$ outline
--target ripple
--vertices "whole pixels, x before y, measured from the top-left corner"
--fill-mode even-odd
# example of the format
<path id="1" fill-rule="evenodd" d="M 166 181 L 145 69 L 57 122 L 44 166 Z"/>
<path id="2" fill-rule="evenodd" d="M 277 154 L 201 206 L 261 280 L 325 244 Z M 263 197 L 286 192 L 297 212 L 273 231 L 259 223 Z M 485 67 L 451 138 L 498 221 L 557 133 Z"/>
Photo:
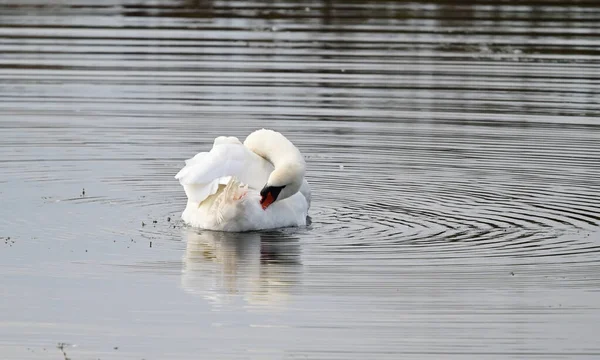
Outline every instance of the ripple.
<path id="1" fill-rule="evenodd" d="M 20 150 L 0 159 L 7 167 L 6 176 L 29 182 L 94 187 L 95 195 L 83 197 L 53 193 L 40 196 L 82 205 L 92 203 L 125 209 L 147 209 L 147 219 L 175 216 L 183 196 L 171 178 L 181 159 L 206 147 L 213 138 L 229 130 L 206 126 L 225 118 L 241 138 L 258 125 L 282 128 L 302 149 L 309 162 L 309 177 L 316 190 L 313 227 L 330 248 L 376 248 L 380 251 L 407 251 L 406 246 L 428 247 L 430 255 L 449 256 L 453 250 L 469 257 L 517 254 L 497 249 L 519 247 L 522 256 L 552 249 L 558 254 L 590 244 L 552 241 L 578 231 L 592 231 L 599 226 L 598 209 L 598 129 L 593 120 L 600 109 L 589 97 L 597 90 L 596 64 L 581 52 L 563 53 L 561 63 L 551 62 L 550 42 L 571 50 L 592 44 L 584 36 L 568 43 L 559 42 L 563 33 L 553 32 L 557 18 L 529 30 L 530 23 L 512 18 L 521 16 L 520 10 L 501 8 L 506 17 L 478 25 L 486 30 L 472 35 L 468 23 L 458 18 L 451 32 L 445 32 L 424 18 L 415 23 L 403 23 L 391 16 L 390 22 L 355 25 L 350 34 L 344 21 L 327 27 L 340 32 L 315 32 L 313 20 L 288 22 L 282 12 L 274 26 L 256 27 L 246 11 L 261 13 L 263 7 L 253 3 L 239 8 L 212 8 L 246 14 L 239 24 L 216 23 L 191 27 L 185 15 L 167 7 L 143 15 L 136 28 L 119 29 L 117 36 L 107 38 L 107 32 L 122 26 L 111 21 L 90 27 L 73 17 L 38 17 L 32 24 L 31 9 L 10 6 L 0 33 L 4 50 L 0 108 L 5 114 L 16 114 L 22 121 L 0 123 L 4 138 L 0 147 Z M 532 30 L 539 35 L 534 48 L 519 46 Z M 425 10 L 391 2 L 390 12 Z M 108 19 L 119 9 L 108 7 L 91 11 Z M 169 27 L 141 20 L 162 17 L 175 21 Z M 341 15 L 362 16 L 354 7 L 343 8 Z M 505 37 L 505 43 L 490 44 L 489 35 Z M 202 115 L 199 128 L 189 127 L 197 113 Z M 492 16 L 488 8 L 475 6 L 480 16 Z M 413 38 L 410 33 L 428 31 L 429 37 Z M 568 28 L 574 34 L 583 35 L 585 28 Z M 68 5 L 51 11 L 73 11 Z M 23 168 L 16 163 L 39 163 Z M 320 6 L 309 11 L 325 11 Z"/>
<path id="2" fill-rule="evenodd" d="M 594 232 L 600 223 L 596 186 L 589 187 L 588 176 L 599 174 L 590 159 L 600 156 L 598 149 L 592 149 L 595 140 L 584 135 L 567 137 L 564 131 L 551 132 L 542 126 L 530 126 L 526 129 L 504 127 L 502 131 L 516 134 L 493 138 L 481 130 L 449 126 L 432 142 L 432 135 L 428 128 L 416 125 L 410 133 L 390 136 L 386 133 L 371 135 L 369 141 L 357 139 L 355 147 L 342 146 L 344 151 L 357 151 L 351 159 L 335 147 L 346 143 L 335 137 L 328 138 L 329 155 L 344 164 L 343 170 L 337 169 L 330 159 L 311 158 L 313 165 L 320 172 L 311 174 L 318 193 L 336 205 L 328 208 L 320 206 L 314 215 L 313 225 L 323 237 L 331 251 L 353 251 L 354 246 L 363 250 L 398 253 L 415 250 L 434 257 L 492 257 L 559 256 L 581 254 L 591 257 L 598 248 L 593 241 L 581 235 L 566 241 L 565 237 Z M 532 149 L 530 140 L 544 133 L 546 142 Z M 387 151 L 389 137 L 391 150 Z"/>

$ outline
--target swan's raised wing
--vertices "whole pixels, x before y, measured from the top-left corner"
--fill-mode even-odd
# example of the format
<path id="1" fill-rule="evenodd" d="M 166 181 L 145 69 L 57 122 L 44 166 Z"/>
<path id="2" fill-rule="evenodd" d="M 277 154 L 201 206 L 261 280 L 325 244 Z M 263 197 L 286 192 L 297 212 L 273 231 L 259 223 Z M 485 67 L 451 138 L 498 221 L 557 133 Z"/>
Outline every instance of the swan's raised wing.
<path id="1" fill-rule="evenodd" d="M 210 152 L 200 153 L 186 161 L 186 165 L 175 177 L 182 185 L 199 184 L 204 184 L 223 176 L 239 176 L 244 170 L 244 150 L 242 145 L 228 144 L 215 146 Z"/>
<path id="2" fill-rule="evenodd" d="M 232 176 L 237 178 L 241 182 L 254 189 L 260 189 L 266 182 L 274 167 L 270 163 L 252 152 L 240 143 L 225 141 L 219 142 L 215 140 L 215 144 L 210 152 L 200 153 L 186 161 L 186 165 L 175 177 L 183 185 L 189 200 L 200 203 L 218 190 L 219 185 L 228 183 Z"/>

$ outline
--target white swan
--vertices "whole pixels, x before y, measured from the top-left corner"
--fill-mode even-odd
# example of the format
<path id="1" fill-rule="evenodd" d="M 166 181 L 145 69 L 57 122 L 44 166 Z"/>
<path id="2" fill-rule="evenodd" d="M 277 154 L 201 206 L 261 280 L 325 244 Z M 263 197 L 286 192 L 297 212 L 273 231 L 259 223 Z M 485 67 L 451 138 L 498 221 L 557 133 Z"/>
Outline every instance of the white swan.
<path id="1" fill-rule="evenodd" d="M 185 161 L 185 167 L 174 177 L 179 180 L 184 189 L 188 199 L 182 218 L 188 224 L 202 229 L 239 232 L 244 231 L 306 225 L 306 219 L 310 205 L 310 188 L 304 177 L 306 166 L 300 151 L 286 138 L 280 133 L 270 130 L 262 129 L 251 133 L 242 144 L 236 137 L 222 137 L 215 138 L 211 151 L 199 153 L 192 158 Z"/>

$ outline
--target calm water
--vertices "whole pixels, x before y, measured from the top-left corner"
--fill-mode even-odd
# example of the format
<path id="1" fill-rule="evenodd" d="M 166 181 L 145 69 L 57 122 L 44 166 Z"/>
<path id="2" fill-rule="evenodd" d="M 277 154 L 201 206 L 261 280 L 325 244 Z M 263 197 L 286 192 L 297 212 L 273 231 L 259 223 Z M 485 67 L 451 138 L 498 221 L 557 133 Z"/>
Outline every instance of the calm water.
<path id="1" fill-rule="evenodd" d="M 270 2 L 67 0 L 57 2 L 0 0 L 0 354 L 3 359 L 408 359 L 594 359 L 600 357 L 600 4 L 596 1 L 527 1 L 511 6 L 492 1 L 453 2 L 277 1 Z M 314 197 L 309 228 L 239 234 L 200 232 L 186 228 L 178 218 L 185 205 L 185 193 L 173 177 L 188 157 L 208 149 L 217 135 L 242 137 L 263 126 L 284 132 L 306 155 Z"/>

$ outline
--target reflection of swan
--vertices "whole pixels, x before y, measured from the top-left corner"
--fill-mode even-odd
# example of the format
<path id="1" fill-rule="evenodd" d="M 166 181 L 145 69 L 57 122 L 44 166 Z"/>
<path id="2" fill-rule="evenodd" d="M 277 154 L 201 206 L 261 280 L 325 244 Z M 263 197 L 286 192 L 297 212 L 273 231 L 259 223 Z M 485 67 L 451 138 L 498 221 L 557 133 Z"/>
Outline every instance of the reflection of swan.
<path id="1" fill-rule="evenodd" d="M 245 233 L 232 233 L 208 231 L 199 232 L 193 229 L 186 229 L 187 244 L 182 275 L 182 287 L 188 292 L 201 295 L 216 304 L 228 303 L 241 296 L 251 304 L 275 304 L 283 301 L 297 282 L 301 273 L 300 252 L 298 240 L 288 235 L 276 232 L 264 233 L 249 232 Z"/>
<path id="2" fill-rule="evenodd" d="M 254 132 L 247 137 L 243 144 L 235 137 L 217 137 L 210 152 L 203 152 L 186 161 L 186 166 L 175 176 L 183 186 L 188 199 L 187 205 L 182 215 L 183 220 L 190 225 L 205 229 L 228 231 L 243 231 L 305 225 L 310 203 L 310 187 L 304 178 L 305 162 L 299 150 L 281 134 L 275 131 L 262 129 Z"/>

